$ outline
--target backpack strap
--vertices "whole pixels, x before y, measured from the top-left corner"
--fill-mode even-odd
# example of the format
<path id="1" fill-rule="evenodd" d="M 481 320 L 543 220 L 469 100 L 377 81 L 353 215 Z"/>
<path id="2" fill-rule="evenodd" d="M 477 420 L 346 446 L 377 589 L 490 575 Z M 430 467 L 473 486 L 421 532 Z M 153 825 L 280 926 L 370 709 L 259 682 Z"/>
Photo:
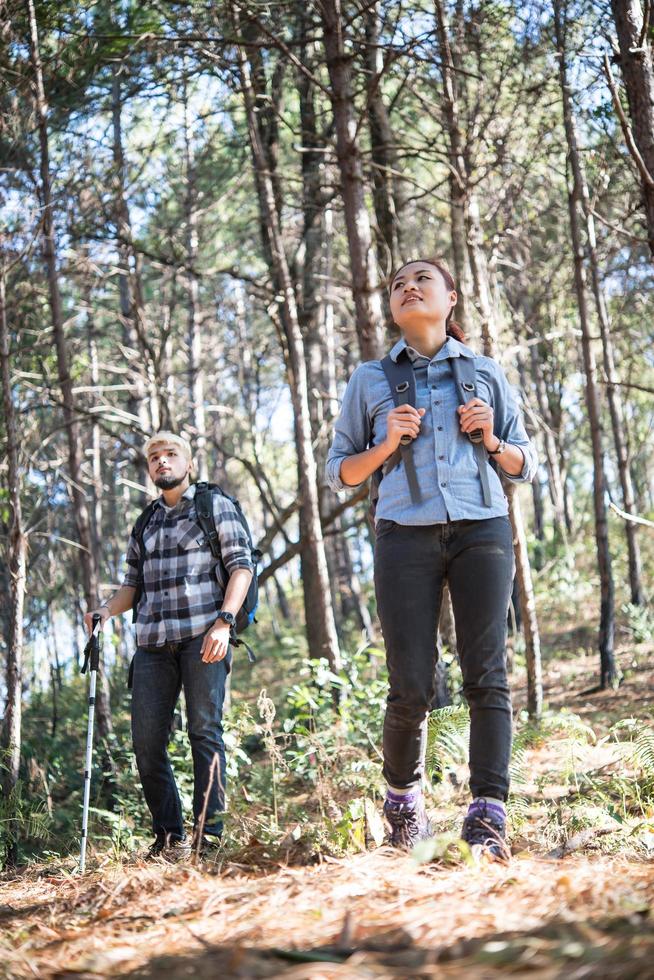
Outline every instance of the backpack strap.
<path id="1" fill-rule="evenodd" d="M 391 390 L 394 402 L 396 407 L 406 404 L 416 407 L 416 392 L 415 377 L 412 365 L 405 350 L 400 352 L 396 362 L 387 354 L 380 362 Z M 402 461 L 404 465 L 409 487 L 412 503 L 421 503 L 422 496 L 418 480 L 412 449 L 413 438 L 407 436 L 403 436 L 400 445 L 386 462 L 383 468 L 384 473 L 390 472 Z"/>
<path id="2" fill-rule="evenodd" d="M 221 559 L 219 534 L 216 527 L 212 499 L 214 490 L 222 493 L 219 487 L 214 487 L 203 480 L 195 483 L 196 491 L 194 500 L 198 523 L 206 536 L 213 558 Z"/>
<path id="3" fill-rule="evenodd" d="M 463 405 L 475 397 L 477 392 L 475 359 L 462 356 L 450 357 L 450 362 L 460 404 Z M 477 461 L 482 488 L 484 503 L 485 507 L 491 507 L 491 494 L 488 473 L 488 459 L 483 442 L 483 434 L 480 428 L 468 434 L 468 438 L 472 444 Z"/>
<path id="4" fill-rule="evenodd" d="M 144 538 L 144 532 L 151 518 L 158 501 L 156 500 L 150 502 L 138 517 L 132 530 L 132 534 L 138 546 L 138 565 L 137 572 L 138 580 L 132 606 L 132 622 L 136 624 L 138 606 L 142 597 L 144 590 L 144 565 L 145 561 Z"/>

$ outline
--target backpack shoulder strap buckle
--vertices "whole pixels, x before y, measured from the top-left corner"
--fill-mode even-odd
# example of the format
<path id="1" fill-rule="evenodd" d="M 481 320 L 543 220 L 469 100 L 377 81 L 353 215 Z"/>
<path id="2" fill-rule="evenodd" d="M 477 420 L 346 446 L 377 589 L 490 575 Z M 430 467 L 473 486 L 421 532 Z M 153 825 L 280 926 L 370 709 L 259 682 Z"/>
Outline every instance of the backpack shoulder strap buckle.
<path id="1" fill-rule="evenodd" d="M 212 490 L 208 483 L 203 481 L 196 483 L 195 505 L 198 522 L 207 539 L 213 557 L 220 558 L 220 541 L 213 517 L 213 509 Z"/>

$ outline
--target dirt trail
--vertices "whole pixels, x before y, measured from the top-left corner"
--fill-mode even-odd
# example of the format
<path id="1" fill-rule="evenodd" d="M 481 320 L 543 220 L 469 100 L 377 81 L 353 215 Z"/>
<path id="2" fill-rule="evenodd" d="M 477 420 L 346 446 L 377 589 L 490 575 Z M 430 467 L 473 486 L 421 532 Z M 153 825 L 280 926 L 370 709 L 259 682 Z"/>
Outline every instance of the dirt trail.
<path id="1" fill-rule="evenodd" d="M 12 977 L 137 976 L 150 977 L 380 977 L 493 976 L 497 971 L 541 977 L 652 977 L 654 934 L 645 916 L 654 899 L 653 864 L 603 856 L 573 856 L 558 861 L 525 853 L 506 867 L 490 865 L 444 869 L 436 865 L 417 867 L 411 858 L 383 849 L 313 867 L 287 867 L 262 873 L 228 864 L 219 876 L 192 868 L 137 865 L 107 869 L 82 880 L 72 877 L 28 877 L 7 885 L 0 912 L 4 975 Z"/>
<path id="2" fill-rule="evenodd" d="M 219 867 L 170 866 L 99 859 L 83 879 L 73 874 L 73 858 L 48 868 L 36 865 L 0 879 L 0 975 L 12 978 L 85 978 L 133 976 L 153 978 L 284 978 L 290 980 L 385 978 L 528 976 L 534 978 L 649 980 L 654 976 L 654 927 L 648 912 L 654 906 L 654 840 L 647 830 L 652 820 L 650 809 L 640 817 L 640 845 L 628 823 L 621 824 L 601 806 L 595 822 L 588 790 L 596 779 L 616 779 L 612 793 L 631 778 L 629 747 L 605 736 L 617 716 L 651 720 L 654 708 L 652 652 L 630 669 L 619 692 L 587 692 L 588 662 L 584 656 L 551 666 L 546 682 L 552 704 L 557 694 L 596 730 L 596 740 L 566 743 L 559 732 L 528 753 L 528 778 L 521 788 L 527 809 L 525 822 L 512 841 L 517 854 L 509 865 L 419 864 L 384 847 L 342 859 L 323 858 L 320 864 L 304 865 L 300 849 L 282 863 L 260 842 L 227 856 Z M 457 829 L 464 804 L 463 791 L 443 784 L 434 818 L 439 831 Z M 585 806 L 591 826 L 575 829 L 575 806 Z M 558 845 L 576 840 L 579 849 L 563 857 L 552 857 Z M 623 654 L 620 665 L 627 671 L 631 662 Z"/>

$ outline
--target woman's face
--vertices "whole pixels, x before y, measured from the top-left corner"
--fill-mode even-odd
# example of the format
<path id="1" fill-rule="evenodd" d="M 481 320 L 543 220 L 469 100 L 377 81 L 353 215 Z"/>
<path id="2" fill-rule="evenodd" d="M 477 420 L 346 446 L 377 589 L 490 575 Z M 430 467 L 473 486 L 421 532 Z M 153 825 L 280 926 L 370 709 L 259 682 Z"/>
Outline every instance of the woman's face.
<path id="1" fill-rule="evenodd" d="M 425 262 L 415 261 L 400 269 L 391 284 L 390 297 L 391 312 L 396 324 L 402 329 L 437 323 L 443 323 L 452 308 L 456 305 L 457 291 L 449 290 L 442 275 L 436 267 Z"/>

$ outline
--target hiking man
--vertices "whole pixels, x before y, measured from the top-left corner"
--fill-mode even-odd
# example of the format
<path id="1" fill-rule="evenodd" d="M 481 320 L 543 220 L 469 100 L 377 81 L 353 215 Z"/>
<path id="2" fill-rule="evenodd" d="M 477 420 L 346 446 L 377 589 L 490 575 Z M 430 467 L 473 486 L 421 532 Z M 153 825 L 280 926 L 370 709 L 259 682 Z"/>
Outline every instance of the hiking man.
<path id="1" fill-rule="evenodd" d="M 128 567 L 122 587 L 102 606 L 84 616 L 89 633 L 94 612 L 101 617 L 101 627 L 111 617 L 133 609 L 138 646 L 130 669 L 132 677 L 131 725 L 136 760 L 145 798 L 152 816 L 155 839 L 147 856 L 175 858 L 191 852 L 185 833 L 180 798 L 166 750 L 180 688 L 184 688 L 194 772 L 194 847 L 205 852 L 220 841 L 225 800 L 225 754 L 222 719 L 226 682 L 231 663 L 230 634 L 249 589 L 254 569 L 250 536 L 235 502 L 215 489 L 211 493 L 213 520 L 219 541 L 219 558 L 215 558 L 195 507 L 197 485 L 191 482 L 192 452 L 187 440 L 170 432 L 160 432 L 148 439 L 144 447 L 149 475 L 162 494 L 146 510 L 130 536 L 126 557 Z"/>

